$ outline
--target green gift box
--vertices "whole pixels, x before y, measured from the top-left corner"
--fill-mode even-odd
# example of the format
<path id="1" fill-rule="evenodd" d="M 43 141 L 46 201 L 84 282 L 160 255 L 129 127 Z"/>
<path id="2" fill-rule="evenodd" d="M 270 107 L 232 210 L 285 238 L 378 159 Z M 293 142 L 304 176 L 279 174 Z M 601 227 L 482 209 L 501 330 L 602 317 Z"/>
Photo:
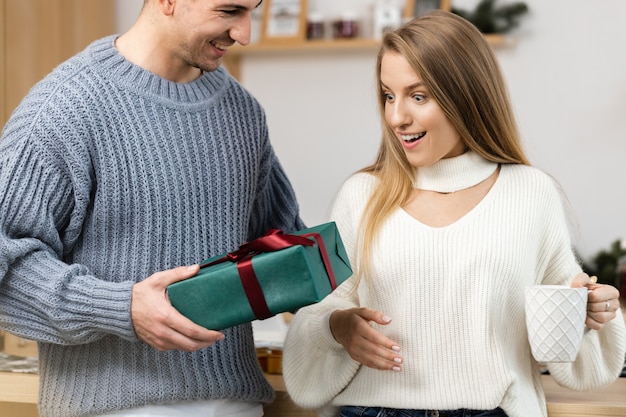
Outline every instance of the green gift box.
<path id="1" fill-rule="evenodd" d="M 194 322 L 206 328 L 219 330 L 258 319 L 264 319 L 283 312 L 294 311 L 301 307 L 319 302 L 353 273 L 339 233 L 334 221 L 289 234 L 274 229 L 258 239 L 244 244 L 236 251 L 204 261 L 198 274 L 191 278 L 169 285 L 167 291 L 170 302 L 179 312 Z"/>

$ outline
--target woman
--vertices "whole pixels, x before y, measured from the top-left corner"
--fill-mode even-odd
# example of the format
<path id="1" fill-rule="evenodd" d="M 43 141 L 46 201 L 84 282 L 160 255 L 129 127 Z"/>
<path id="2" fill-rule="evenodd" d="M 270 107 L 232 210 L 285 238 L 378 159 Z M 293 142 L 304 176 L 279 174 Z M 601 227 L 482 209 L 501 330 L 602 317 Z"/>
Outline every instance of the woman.
<path id="1" fill-rule="evenodd" d="M 450 13 L 437 11 L 415 20 L 385 36 L 377 61 L 380 106 L 384 132 L 376 163 L 348 179 L 337 196 L 330 218 L 337 222 L 356 274 L 322 302 L 300 310 L 292 321 L 285 345 L 284 376 L 289 395 L 301 406 L 322 409 L 321 415 L 362 416 L 546 416 L 546 406 L 541 384 L 539 364 L 532 358 L 525 325 L 524 288 L 536 284 L 554 284 L 589 287 L 587 333 L 575 363 L 549 363 L 549 371 L 560 384 L 576 389 L 587 389 L 610 383 L 620 374 L 625 354 L 625 331 L 616 288 L 595 284 L 582 271 L 573 253 L 558 189 L 548 175 L 530 166 L 523 152 L 505 86 L 496 59 L 481 34 L 470 23 Z"/>

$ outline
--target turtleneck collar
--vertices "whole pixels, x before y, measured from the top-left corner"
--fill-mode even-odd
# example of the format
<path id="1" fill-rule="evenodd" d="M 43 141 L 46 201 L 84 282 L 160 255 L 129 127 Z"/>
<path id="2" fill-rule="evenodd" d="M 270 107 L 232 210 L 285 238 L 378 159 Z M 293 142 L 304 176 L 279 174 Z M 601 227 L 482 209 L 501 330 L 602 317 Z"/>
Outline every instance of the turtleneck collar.
<path id="1" fill-rule="evenodd" d="M 459 156 L 450 158 L 442 159 L 430 166 L 418 168 L 414 188 L 423 190 L 434 191 L 442 193 L 450 193 L 462 190 L 477 185 L 494 173 L 498 166 L 497 163 L 489 161 L 472 151 L 468 151 Z"/>

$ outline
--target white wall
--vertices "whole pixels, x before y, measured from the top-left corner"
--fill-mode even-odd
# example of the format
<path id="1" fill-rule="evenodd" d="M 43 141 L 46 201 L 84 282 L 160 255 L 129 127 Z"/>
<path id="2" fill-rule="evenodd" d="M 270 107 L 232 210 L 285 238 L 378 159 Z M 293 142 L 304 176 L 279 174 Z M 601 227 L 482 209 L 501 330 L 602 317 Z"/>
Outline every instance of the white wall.
<path id="1" fill-rule="evenodd" d="M 626 236 L 626 120 L 626 3 L 622 0 L 525 0 L 531 10 L 514 33 L 515 45 L 497 48 L 529 157 L 532 163 L 553 175 L 563 187 L 568 197 L 578 224 L 576 248 L 587 259 L 616 240 Z M 374 96 L 374 50 L 358 52 L 301 53 L 256 55 L 243 58 L 242 76 L 244 85 L 265 105 L 274 146 L 296 189 L 305 221 L 312 225 L 323 221 L 334 194 L 344 179 L 352 172 L 372 161 L 378 145 L 380 130 Z M 362 11 L 364 18 L 373 0 L 309 0 L 310 8 L 322 11 L 331 19 L 345 10 Z M 135 17 L 142 0 L 118 0 L 120 18 Z M 476 0 L 453 0 L 454 6 L 469 9 L 476 5 Z M 500 0 L 498 4 L 510 3 L 514 0 Z M 131 23 L 120 23 L 120 31 Z"/>
<path id="2" fill-rule="evenodd" d="M 130 28 L 136 19 L 143 4 L 143 0 L 116 0 L 116 20 L 117 32 L 121 33 L 125 31 Z"/>
<path id="3" fill-rule="evenodd" d="M 582 255 L 587 258 L 610 245 L 614 240 L 626 237 L 626 177 L 624 173 L 626 153 L 626 56 L 624 45 L 626 38 L 626 2 L 619 0 L 592 1 L 578 0 L 529 0 L 531 12 L 516 36 L 518 40 L 516 47 L 501 49 L 499 53 L 528 153 L 532 163 L 552 174 L 562 185 L 568 197 L 578 221 L 578 239 L 575 245 Z"/>

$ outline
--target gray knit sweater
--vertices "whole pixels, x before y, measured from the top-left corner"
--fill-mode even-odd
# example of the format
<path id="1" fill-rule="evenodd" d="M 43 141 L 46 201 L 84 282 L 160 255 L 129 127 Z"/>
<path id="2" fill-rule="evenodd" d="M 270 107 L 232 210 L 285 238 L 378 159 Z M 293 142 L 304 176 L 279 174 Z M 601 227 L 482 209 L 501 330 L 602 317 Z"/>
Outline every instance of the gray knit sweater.
<path id="1" fill-rule="evenodd" d="M 270 145 L 264 112 L 257 101 L 221 68 L 185 85 L 161 79 L 124 59 L 115 49 L 113 35 L 95 42 L 84 51 L 61 65 L 31 90 L 5 126 L 0 144 L 0 328 L 39 342 L 41 379 L 40 408 L 41 417 L 81 416 L 155 403 L 224 398 L 268 402 L 274 397 L 257 364 L 250 324 L 225 330 L 226 339 L 200 352 L 160 352 L 137 340 L 130 318 L 130 301 L 132 285 L 158 271 L 193 263 L 234 249 L 240 244 L 274 227 L 289 231 L 303 228 L 293 191 Z"/>

